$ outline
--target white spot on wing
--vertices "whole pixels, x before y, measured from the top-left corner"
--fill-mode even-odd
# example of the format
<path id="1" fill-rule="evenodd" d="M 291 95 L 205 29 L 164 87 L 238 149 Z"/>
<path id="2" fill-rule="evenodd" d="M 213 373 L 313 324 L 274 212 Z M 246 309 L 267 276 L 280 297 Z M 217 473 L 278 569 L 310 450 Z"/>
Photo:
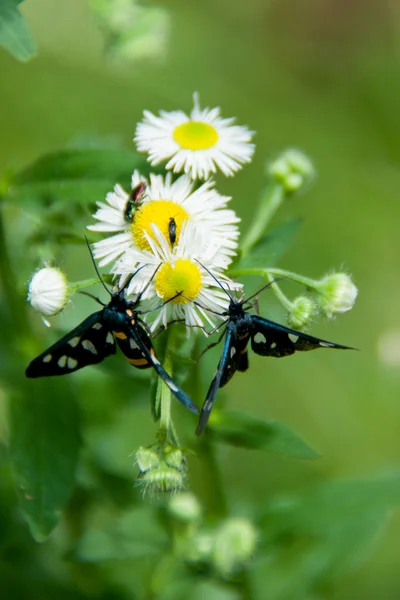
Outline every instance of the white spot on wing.
<path id="1" fill-rule="evenodd" d="M 153 364 L 160 365 L 160 363 L 156 357 L 156 356 L 152 354 L 151 357 Z"/>
<path id="2" fill-rule="evenodd" d="M 44 356 L 43 361 L 45 363 L 47 363 L 51 361 L 52 359 L 52 355 L 50 354 L 46 354 L 48 355 Z"/>
<path id="3" fill-rule="evenodd" d="M 168 385 L 169 387 L 172 392 L 176 392 L 178 391 L 178 387 L 170 382 L 169 383 Z"/>
<path id="4" fill-rule="evenodd" d="M 110 344 L 114 344 L 114 338 L 111 332 L 108 332 L 107 336 L 106 337 L 106 343 Z"/>
<path id="5" fill-rule="evenodd" d="M 80 341 L 80 336 L 76 336 L 72 338 L 68 342 L 68 344 L 72 347 L 76 347 Z"/>
<path id="6" fill-rule="evenodd" d="M 82 341 L 82 345 L 84 349 L 94 354 L 98 354 L 96 349 L 93 343 L 89 340 L 86 339 Z"/>
<path id="7" fill-rule="evenodd" d="M 291 342 L 295 344 L 298 341 L 299 337 L 298 335 L 292 334 L 288 334 L 288 336 Z"/>
<path id="8" fill-rule="evenodd" d="M 134 350 L 139 348 L 138 344 L 137 344 L 133 338 L 130 338 L 129 342 L 130 346 L 131 349 Z"/>
<path id="9" fill-rule="evenodd" d="M 64 368 L 67 362 L 67 357 L 68 356 L 64 355 L 58 360 L 58 365 L 60 368 Z"/>
<path id="10" fill-rule="evenodd" d="M 233 345 L 231 348 L 230 355 L 230 357 L 233 358 L 236 353 L 236 349 Z"/>
<path id="11" fill-rule="evenodd" d="M 263 343 L 263 344 L 267 342 L 265 335 L 260 332 L 258 332 L 254 337 L 255 344 L 256 343 Z"/>
<path id="12" fill-rule="evenodd" d="M 92 327 L 92 329 L 99 330 L 102 328 L 102 324 L 99 322 L 95 323 Z"/>
<path id="13" fill-rule="evenodd" d="M 327 342 L 321 342 L 323 341 L 319 342 L 319 345 L 322 347 L 333 347 L 334 345 L 333 343 Z"/>
<path id="14" fill-rule="evenodd" d="M 67 362 L 67 366 L 69 369 L 73 369 L 77 366 L 78 362 L 78 361 L 71 357 L 68 357 Z"/>
<path id="15" fill-rule="evenodd" d="M 271 349 L 272 349 L 276 348 L 277 344 L 276 342 L 272 342 L 271 345 Z"/>

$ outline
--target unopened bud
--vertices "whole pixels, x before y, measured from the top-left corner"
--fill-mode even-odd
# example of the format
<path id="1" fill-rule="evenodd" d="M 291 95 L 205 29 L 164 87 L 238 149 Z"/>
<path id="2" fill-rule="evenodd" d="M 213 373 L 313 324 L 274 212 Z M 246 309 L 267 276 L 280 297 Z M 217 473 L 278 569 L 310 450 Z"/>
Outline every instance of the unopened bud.
<path id="1" fill-rule="evenodd" d="M 56 314 L 64 308 L 68 300 L 68 285 L 66 276 L 60 269 L 53 267 L 45 267 L 35 273 L 29 283 L 27 299 L 35 310 L 46 316 L 51 316 Z"/>
<path id="2" fill-rule="evenodd" d="M 138 478 L 138 482 L 144 487 L 144 491 L 154 495 L 171 492 L 178 492 L 184 489 L 187 469 L 186 462 L 183 451 L 179 448 L 168 445 L 160 445 L 160 446 L 148 448 L 142 447 L 136 452 L 134 456 L 140 471 Z"/>
<path id="3" fill-rule="evenodd" d="M 201 507 L 196 497 L 191 493 L 180 493 L 170 499 L 168 507 L 170 514 L 181 521 L 190 522 L 198 521 L 201 516 Z"/>
<path id="4" fill-rule="evenodd" d="M 311 161 L 304 153 L 296 149 L 289 149 L 268 166 L 268 173 L 283 185 L 287 193 L 292 193 L 298 190 L 313 179 L 315 175 L 315 171 Z"/>
<path id="5" fill-rule="evenodd" d="M 321 310 L 329 317 L 343 313 L 353 308 L 358 292 L 357 288 L 352 281 L 349 275 L 345 273 L 334 273 L 326 276 L 316 284 L 316 288 L 318 292 L 318 304 Z"/>
<path id="6" fill-rule="evenodd" d="M 312 319 L 316 309 L 315 304 L 312 299 L 307 296 L 299 296 L 293 300 L 291 309 L 288 315 L 288 322 L 290 327 L 301 330 L 305 328 L 309 324 Z"/>
<path id="7" fill-rule="evenodd" d="M 218 531 L 215 539 L 213 555 L 213 564 L 218 573 L 223 577 L 227 577 L 240 568 L 252 557 L 256 546 L 257 534 L 256 530 L 252 523 L 246 519 L 240 518 L 233 518 L 224 522 Z"/>

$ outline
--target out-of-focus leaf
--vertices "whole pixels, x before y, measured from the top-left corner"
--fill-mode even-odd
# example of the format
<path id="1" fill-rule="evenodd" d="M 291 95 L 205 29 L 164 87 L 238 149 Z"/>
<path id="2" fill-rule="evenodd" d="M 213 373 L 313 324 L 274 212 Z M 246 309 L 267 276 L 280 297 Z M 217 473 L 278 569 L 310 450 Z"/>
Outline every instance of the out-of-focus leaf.
<path id="1" fill-rule="evenodd" d="M 90 0 L 91 7 L 98 19 L 107 40 L 107 54 L 118 61 L 124 60 L 128 61 L 146 59 L 164 58 L 167 50 L 170 19 L 167 10 L 160 6 L 146 6 L 136 0 Z"/>
<path id="2" fill-rule="evenodd" d="M 168 546 L 168 536 L 159 524 L 154 509 L 146 507 L 144 508 L 135 508 L 128 511 L 118 518 L 110 518 L 96 528 L 88 528 L 78 544 L 76 551 L 76 555 L 79 560 L 86 562 L 101 562 L 107 560 L 118 560 L 152 555 L 164 551 Z"/>
<path id="3" fill-rule="evenodd" d="M 263 269 L 274 265 L 289 248 L 297 233 L 301 224 L 301 220 L 297 218 L 286 221 L 281 225 L 271 230 L 255 245 L 247 256 L 242 258 L 235 265 L 234 269 Z"/>
<path id="4" fill-rule="evenodd" d="M 28 522 L 32 534 L 36 541 L 44 541 L 59 521 L 63 509 L 70 495 L 73 486 L 80 445 L 79 424 L 79 415 L 74 396 L 68 382 L 63 381 L 63 386 L 50 380 L 33 380 L 25 383 L 18 393 L 12 394 L 10 403 L 11 433 L 10 455 L 20 504 Z"/>
<path id="5" fill-rule="evenodd" d="M 355 480 L 336 482 L 331 482 L 316 486 L 298 495 L 281 498 L 270 503 L 265 515 L 265 523 L 270 531 L 274 530 L 280 533 L 286 531 L 297 532 L 317 533 L 332 528 L 342 527 L 344 523 L 351 522 L 362 515 L 372 515 L 400 505 L 400 473 L 395 473 L 373 479 Z"/>
<path id="6" fill-rule="evenodd" d="M 267 421 L 241 411 L 229 411 L 219 412 L 215 411 L 210 420 L 209 428 L 216 440 L 236 446 L 251 449 L 259 449 L 294 458 L 310 459 L 319 457 L 318 453 L 285 425 L 276 421 Z"/>
<path id="7" fill-rule="evenodd" d="M 32 58 L 36 52 L 35 46 L 26 23 L 16 5 L 19 3 L 14 0 L 1 0 L 0 5 L 0 45 L 7 49 L 16 59 L 25 62 Z"/>
<path id="8" fill-rule="evenodd" d="M 14 175 L 13 185 L 9 190 L 9 196 L 22 202 L 35 202 L 39 199 L 50 204 L 55 200 L 67 201 L 73 203 L 93 203 L 97 200 L 104 198 L 105 194 L 113 188 L 117 181 L 126 186 L 130 185 L 131 172 L 143 164 L 144 160 L 136 154 L 122 149 L 89 149 L 85 150 L 77 149 L 63 150 L 46 155 L 38 159 L 31 165 Z"/>

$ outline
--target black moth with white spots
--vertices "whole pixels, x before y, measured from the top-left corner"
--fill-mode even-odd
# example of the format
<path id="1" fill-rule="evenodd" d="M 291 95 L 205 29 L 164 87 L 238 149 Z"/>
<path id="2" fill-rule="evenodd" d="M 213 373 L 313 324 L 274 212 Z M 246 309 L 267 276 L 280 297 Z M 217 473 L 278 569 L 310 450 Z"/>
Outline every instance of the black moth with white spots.
<path id="1" fill-rule="evenodd" d="M 235 300 L 230 296 L 230 303 L 227 311 L 223 312 L 221 316 L 228 317 L 222 325 L 226 324 L 222 337 L 217 343 L 225 336 L 222 355 L 202 408 L 196 433 L 200 436 L 206 425 L 213 407 L 218 389 L 226 385 L 237 371 L 243 372 L 247 370 L 249 365 L 248 356 L 248 344 L 250 340 L 252 349 L 257 355 L 275 357 L 284 357 L 293 354 L 297 351 L 308 351 L 320 348 L 351 349 L 352 348 L 317 338 L 284 326 L 275 322 L 247 312 L 253 306 L 248 302 L 271 284 L 269 284 L 246 300 Z"/>
<path id="2" fill-rule="evenodd" d="M 120 349 L 131 364 L 135 367 L 141 369 L 153 368 L 180 402 L 193 413 L 198 414 L 198 410 L 186 393 L 182 391 L 164 369 L 158 360 L 150 338 L 136 308 L 143 292 L 139 294 L 135 302 L 128 301 L 125 297 L 124 288 L 117 293 L 111 295 L 111 301 L 101 310 L 92 314 L 74 329 L 50 347 L 31 362 L 26 369 L 26 377 L 31 378 L 66 375 L 89 365 L 100 363 L 107 357 L 116 352 L 116 340 Z"/>

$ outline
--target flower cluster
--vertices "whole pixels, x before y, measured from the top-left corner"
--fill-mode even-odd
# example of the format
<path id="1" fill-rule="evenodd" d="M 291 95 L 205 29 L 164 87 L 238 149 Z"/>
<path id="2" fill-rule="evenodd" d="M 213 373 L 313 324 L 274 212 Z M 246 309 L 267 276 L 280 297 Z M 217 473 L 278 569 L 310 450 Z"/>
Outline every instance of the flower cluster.
<path id="1" fill-rule="evenodd" d="M 233 210 L 227 207 L 232 198 L 219 194 L 210 175 L 218 169 L 228 176 L 233 175 L 243 164 L 250 162 L 255 146 L 250 143 L 252 134 L 246 127 L 234 125 L 233 120 L 220 118 L 219 109 L 200 109 L 198 95 L 194 94 L 194 109 L 188 117 L 183 111 L 163 112 L 158 117 L 145 110 L 143 122 L 138 124 L 135 137 L 138 150 L 147 153 L 151 166 L 167 160 L 165 175 L 151 173 L 146 177 L 137 171 L 132 174 L 131 189 L 128 193 L 118 184 L 106 197 L 106 202 L 100 202 L 94 217 L 97 223 L 89 226 L 90 230 L 110 234 L 94 244 L 94 255 L 101 266 L 111 264 L 111 272 L 118 282 L 120 288 L 126 285 L 127 295 L 137 294 L 151 281 L 141 298 L 149 301 L 149 313 L 160 305 L 160 310 L 152 320 L 150 327 L 154 330 L 160 322 L 165 326 L 172 320 L 184 320 L 188 327 L 214 325 L 215 315 L 226 309 L 228 297 L 219 286 L 218 281 L 229 290 L 241 289 L 239 285 L 230 280 L 225 273 L 237 251 L 239 231 L 238 226 L 239 219 Z M 182 173 L 174 178 L 171 173 Z"/>

